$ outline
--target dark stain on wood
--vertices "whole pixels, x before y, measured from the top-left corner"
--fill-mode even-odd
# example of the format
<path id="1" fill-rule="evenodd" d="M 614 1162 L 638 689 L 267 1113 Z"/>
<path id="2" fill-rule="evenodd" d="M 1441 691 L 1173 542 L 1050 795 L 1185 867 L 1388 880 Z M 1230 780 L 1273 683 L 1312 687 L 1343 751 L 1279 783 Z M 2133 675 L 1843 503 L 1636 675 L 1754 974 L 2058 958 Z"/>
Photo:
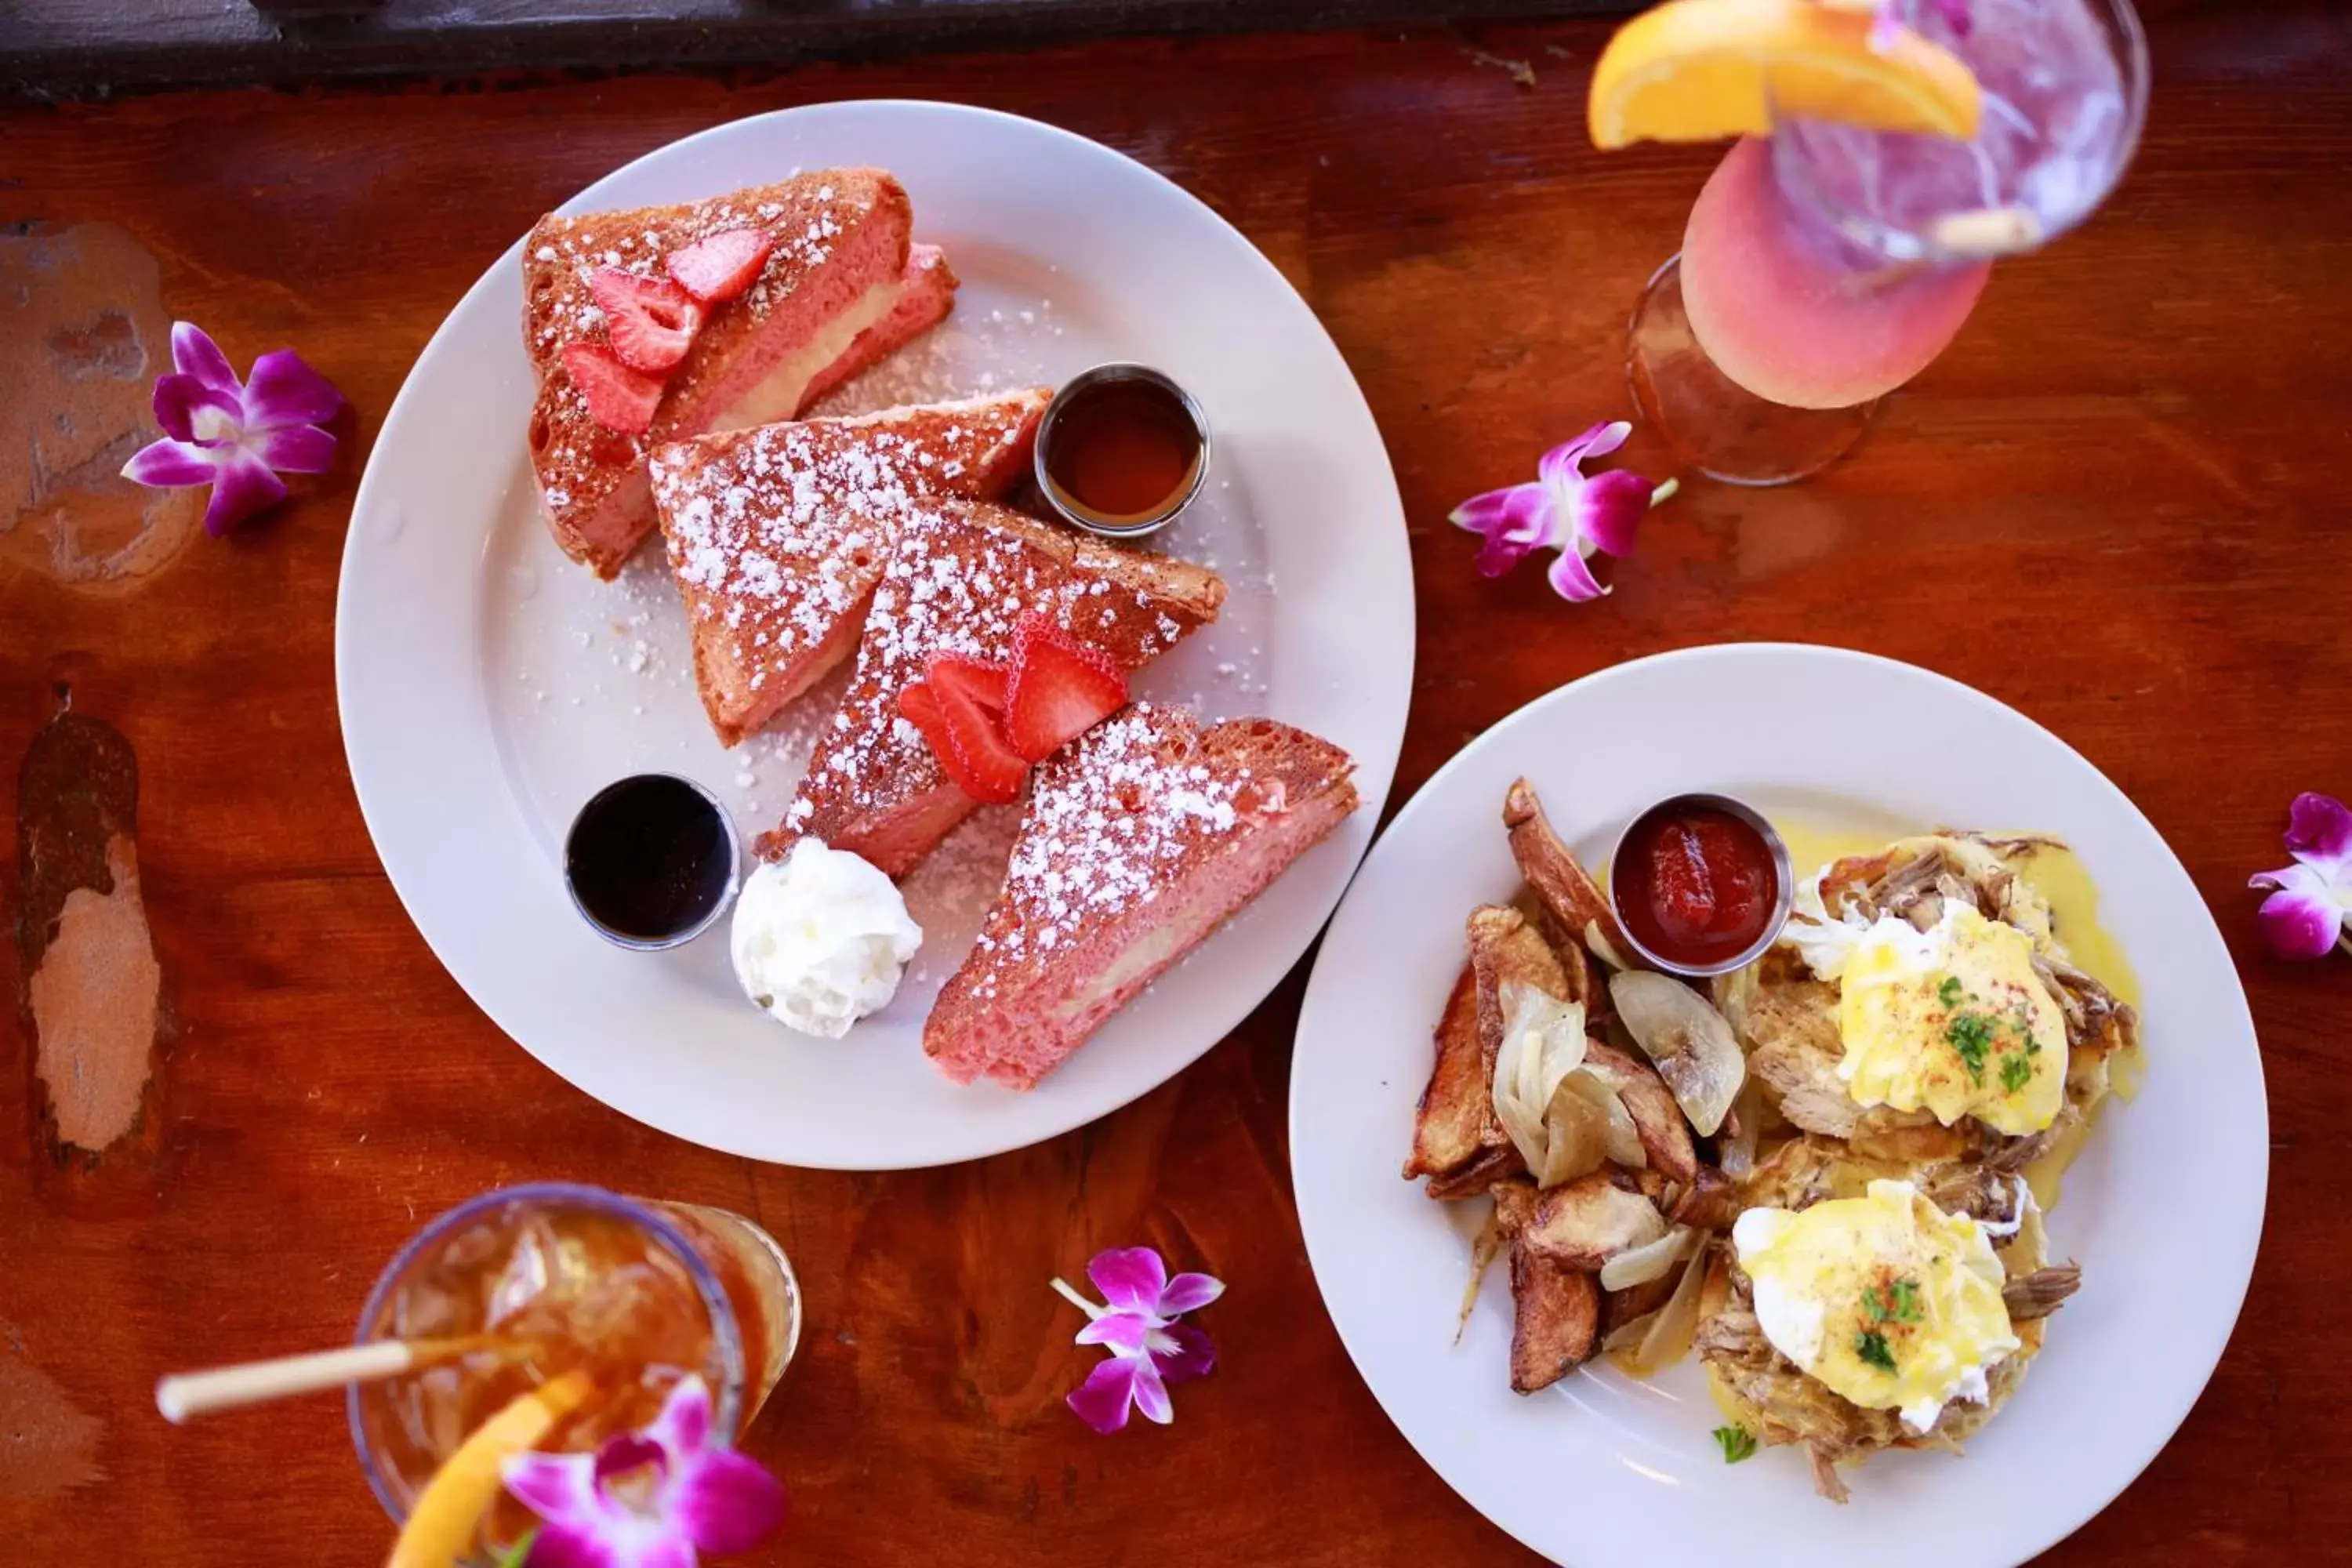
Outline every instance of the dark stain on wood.
<path id="1" fill-rule="evenodd" d="M 35 1142 L 62 1165 L 90 1161 L 145 1128 L 151 1142 L 155 1133 L 148 1112 L 156 1091 L 156 1059 L 163 1029 L 160 974 L 140 892 L 136 844 L 139 769 L 132 745 L 113 725 L 67 706 L 36 733 L 19 771 L 16 937 L 21 983 L 17 1017 L 33 1047 L 27 1055 Z"/>

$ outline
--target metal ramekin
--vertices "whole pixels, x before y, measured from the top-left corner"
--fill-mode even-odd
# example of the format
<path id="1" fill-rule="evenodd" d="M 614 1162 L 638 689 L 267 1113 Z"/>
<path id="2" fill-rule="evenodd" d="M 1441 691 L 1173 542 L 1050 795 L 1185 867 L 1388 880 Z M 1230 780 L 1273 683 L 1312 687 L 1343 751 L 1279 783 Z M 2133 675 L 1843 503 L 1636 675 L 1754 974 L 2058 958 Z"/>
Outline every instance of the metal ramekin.
<path id="1" fill-rule="evenodd" d="M 1053 513 L 1076 527 L 1106 538 L 1130 540 L 1144 537 L 1168 526 L 1192 504 L 1202 489 L 1212 462 L 1212 434 L 1204 410 L 1189 391 L 1163 373 L 1139 363 L 1115 362 L 1091 366 L 1058 389 L 1041 420 L 1034 447 L 1033 466 L 1037 489 Z M 1104 382 L 1142 381 L 1172 394 L 1190 419 L 1200 442 L 1200 456 L 1190 484 L 1158 511 L 1138 521 L 1113 525 L 1088 512 L 1053 479 L 1047 462 L 1061 416 L 1074 395 Z"/>
<path id="2" fill-rule="evenodd" d="M 732 909 L 741 887 L 743 850 L 740 836 L 730 812 L 712 791 L 692 778 L 657 771 L 625 775 L 597 789 L 579 808 L 567 830 L 561 855 L 562 876 L 567 896 L 584 924 L 612 944 L 627 950 L 645 952 L 664 951 L 683 946 L 704 934 Z M 582 900 L 572 874 L 570 845 L 583 817 L 605 795 L 623 784 L 646 777 L 663 777 L 688 785 L 713 808 L 723 831 L 730 856 L 729 879 L 711 910 L 695 924 L 667 937 L 645 938 L 614 930 L 597 918 Z"/>
<path id="3" fill-rule="evenodd" d="M 1755 961 L 1774 944 L 1788 921 L 1793 907 L 1794 881 L 1790 850 L 1779 833 L 1762 815 L 1738 799 L 1712 793 L 1684 793 L 1665 797 L 1629 818 L 1611 849 L 1609 898 L 1612 910 L 1629 944 L 1643 961 L 1662 971 L 1687 977 L 1703 978 L 1733 972 Z M 1621 864 L 1626 839 L 1636 826 L 1663 812 L 1684 807 L 1706 807 L 1720 810 L 1759 830 L 1771 854 L 1778 888 L 1773 911 L 1759 938 L 1735 957 L 1708 965 L 1694 966 L 1669 960 L 1647 949 L 1634 934 L 1618 900 L 1615 872 Z"/>

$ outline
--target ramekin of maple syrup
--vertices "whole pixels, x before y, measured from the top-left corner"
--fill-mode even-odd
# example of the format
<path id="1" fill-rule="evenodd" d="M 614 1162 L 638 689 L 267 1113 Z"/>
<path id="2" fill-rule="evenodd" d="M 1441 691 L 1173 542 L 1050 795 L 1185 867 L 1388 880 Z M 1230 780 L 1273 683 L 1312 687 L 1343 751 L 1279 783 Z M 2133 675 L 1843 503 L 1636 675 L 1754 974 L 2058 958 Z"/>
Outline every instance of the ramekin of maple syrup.
<path id="1" fill-rule="evenodd" d="M 1034 447 L 1034 475 L 1041 495 L 1057 515 L 1081 528 L 1109 538 L 1134 538 L 1155 531 L 1171 522 L 1201 492 L 1212 456 L 1209 425 L 1198 402 L 1175 381 L 1157 370 L 1131 363 L 1096 365 L 1061 386 L 1041 420 Z"/>

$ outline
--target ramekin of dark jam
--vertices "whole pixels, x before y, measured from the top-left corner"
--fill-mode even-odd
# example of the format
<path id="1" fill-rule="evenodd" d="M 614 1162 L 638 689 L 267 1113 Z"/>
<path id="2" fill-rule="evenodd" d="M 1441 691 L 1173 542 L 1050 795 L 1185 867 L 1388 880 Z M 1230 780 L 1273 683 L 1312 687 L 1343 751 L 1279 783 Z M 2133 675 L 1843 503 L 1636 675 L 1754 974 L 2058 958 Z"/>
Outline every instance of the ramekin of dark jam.
<path id="1" fill-rule="evenodd" d="M 1732 971 L 1759 957 L 1778 937 L 1790 912 L 1794 890 L 1788 848 L 1766 818 L 1740 802 L 1718 795 L 1695 794 L 1669 797 L 1637 816 L 1621 836 L 1609 867 L 1610 898 L 1622 929 L 1641 957 L 1671 973 L 1701 977 Z"/>
<path id="2" fill-rule="evenodd" d="M 695 782 L 671 774 L 647 773 L 622 778 L 595 793 L 575 816 L 565 843 L 563 876 L 576 910 L 599 934 L 620 947 L 647 951 L 678 947 L 706 931 L 729 907 L 739 887 L 740 847 L 733 824 L 714 795 Z"/>

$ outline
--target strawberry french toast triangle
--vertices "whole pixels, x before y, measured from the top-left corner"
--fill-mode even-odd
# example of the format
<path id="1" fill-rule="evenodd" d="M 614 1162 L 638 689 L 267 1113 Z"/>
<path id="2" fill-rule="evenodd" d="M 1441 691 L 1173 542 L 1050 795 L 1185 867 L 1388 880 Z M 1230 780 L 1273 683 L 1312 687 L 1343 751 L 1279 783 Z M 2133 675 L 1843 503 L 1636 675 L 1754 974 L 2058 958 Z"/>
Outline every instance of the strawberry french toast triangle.
<path id="1" fill-rule="evenodd" d="M 899 183 L 881 169 L 832 169 L 690 204 L 541 219 L 524 243 L 524 337 L 539 384 L 528 440 L 550 530 L 567 554 L 611 578 L 656 524 L 646 465 L 653 447 L 708 432 L 794 418 L 831 389 L 947 316 L 958 281 L 939 249 L 912 243 L 910 203 Z"/>

